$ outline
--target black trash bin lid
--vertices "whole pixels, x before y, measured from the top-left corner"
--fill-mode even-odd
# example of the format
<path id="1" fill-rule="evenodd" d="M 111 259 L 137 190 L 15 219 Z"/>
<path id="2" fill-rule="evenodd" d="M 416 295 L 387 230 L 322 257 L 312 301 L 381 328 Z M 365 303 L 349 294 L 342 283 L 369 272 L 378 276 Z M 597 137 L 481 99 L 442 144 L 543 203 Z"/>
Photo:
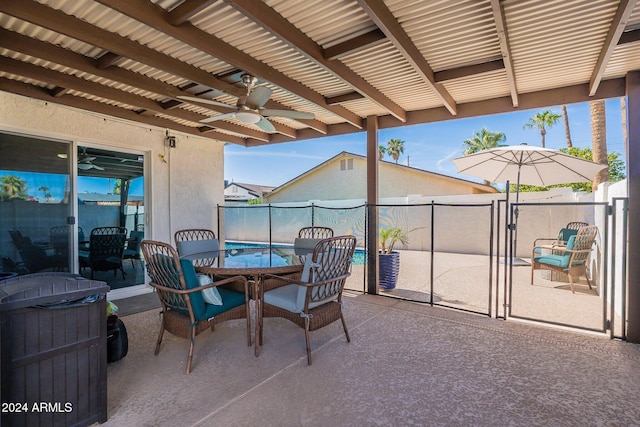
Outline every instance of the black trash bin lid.
<path id="1" fill-rule="evenodd" d="M 0 312 L 4 311 L 33 306 L 40 306 L 63 303 L 67 301 L 74 301 L 94 295 L 105 295 L 110 289 L 106 282 L 86 279 L 78 274 L 49 272 L 24 275 L 0 281 Z"/>

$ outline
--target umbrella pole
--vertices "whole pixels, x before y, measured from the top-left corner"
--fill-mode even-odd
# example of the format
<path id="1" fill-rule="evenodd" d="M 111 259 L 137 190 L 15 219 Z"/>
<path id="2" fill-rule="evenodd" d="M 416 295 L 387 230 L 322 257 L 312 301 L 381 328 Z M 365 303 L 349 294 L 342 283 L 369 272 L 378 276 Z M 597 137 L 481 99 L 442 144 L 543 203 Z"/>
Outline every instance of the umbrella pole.
<path id="1" fill-rule="evenodd" d="M 528 265 L 528 263 L 522 260 L 517 257 L 517 243 L 518 225 L 517 227 L 519 213 L 519 209 L 518 205 L 519 201 L 520 174 L 522 161 L 521 161 L 518 167 L 517 181 L 516 188 L 516 206 L 514 210 L 514 215 L 513 228 L 514 232 L 513 247 L 511 262 L 511 265 Z"/>

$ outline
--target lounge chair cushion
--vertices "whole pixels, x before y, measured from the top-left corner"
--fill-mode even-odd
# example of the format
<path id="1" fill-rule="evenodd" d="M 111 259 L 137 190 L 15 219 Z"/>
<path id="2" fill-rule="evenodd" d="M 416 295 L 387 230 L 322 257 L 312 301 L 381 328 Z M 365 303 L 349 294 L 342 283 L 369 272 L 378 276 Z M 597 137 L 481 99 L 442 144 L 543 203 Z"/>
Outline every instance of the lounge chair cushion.
<path id="1" fill-rule="evenodd" d="M 303 312 L 307 287 L 294 284 L 279 287 L 264 293 L 264 302 L 271 305 L 276 306 L 294 313 L 299 313 Z M 337 294 L 326 299 L 310 303 L 309 308 L 311 309 L 324 304 L 328 302 L 337 300 L 338 296 Z"/>
<path id="2" fill-rule="evenodd" d="M 294 243 L 294 249 L 313 251 L 313 250 L 317 244 L 322 239 L 312 238 L 295 238 Z"/>
<path id="3" fill-rule="evenodd" d="M 221 305 L 205 304 L 205 318 L 208 319 L 212 318 L 230 309 L 235 307 L 240 306 L 245 303 L 245 297 L 244 293 L 234 291 L 222 288 L 219 288 L 218 290 L 224 303 Z"/>
<path id="4" fill-rule="evenodd" d="M 202 292 L 195 292 L 190 294 L 190 298 L 195 318 L 199 321 L 211 318 L 230 309 L 241 305 L 245 303 L 245 297 L 244 293 L 229 290 L 221 288 L 218 291 L 224 304 L 220 305 L 209 304 L 205 302 Z M 185 259 L 180 260 L 187 288 L 191 289 L 199 287 L 200 283 L 197 276 L 192 261 Z"/>
<path id="5" fill-rule="evenodd" d="M 295 284 L 291 284 L 273 289 L 264 293 L 264 298 L 266 303 L 282 308 L 295 313 L 303 312 L 306 295 L 307 287 Z M 311 256 L 307 256 L 300 280 L 302 282 L 309 282 L 310 274 L 312 268 L 316 268 L 316 272 L 313 276 L 315 281 L 321 275 L 318 267 L 321 267 L 322 263 L 314 263 Z M 336 294 L 328 298 L 310 303 L 309 308 L 311 309 L 324 304 L 328 302 L 337 300 L 338 295 Z M 323 285 L 312 290 L 314 294 L 322 290 Z M 319 254 L 318 259 L 321 260 L 323 254 Z"/>
<path id="6" fill-rule="evenodd" d="M 202 294 L 204 299 L 206 303 L 216 305 L 223 305 L 223 301 L 221 296 L 217 287 L 213 287 L 202 290 Z M 208 285 L 213 282 L 210 276 L 205 274 L 197 274 L 198 279 L 200 286 Z"/>
<path id="7" fill-rule="evenodd" d="M 539 256 L 534 258 L 535 261 L 541 263 L 559 267 L 567 267 L 571 256 L 570 252 L 563 255 L 547 255 Z M 573 249 L 574 243 L 577 235 L 573 235 L 568 238 L 566 249 L 570 250 Z M 584 261 L 577 261 L 572 264 L 575 265 L 579 265 L 584 263 Z"/>
<path id="8" fill-rule="evenodd" d="M 305 260 L 305 264 L 304 264 L 300 279 L 301 282 L 308 282 L 310 277 L 311 269 L 314 265 L 318 265 L 313 263 L 311 254 L 309 254 L 306 258 Z"/>
<path id="9" fill-rule="evenodd" d="M 202 253 L 219 251 L 219 243 L 218 239 L 205 239 L 203 240 L 182 241 L 177 243 L 177 250 L 181 257 L 182 257 L 194 254 Z"/>
<path id="10" fill-rule="evenodd" d="M 187 289 L 191 289 L 199 287 L 200 283 L 196 274 L 192 261 L 187 259 L 181 259 L 180 262 L 184 277 Z M 190 300 L 196 320 L 203 320 L 207 319 L 206 315 L 206 311 L 204 298 L 201 292 L 195 292 L 190 294 Z"/>
<path id="11" fill-rule="evenodd" d="M 558 240 L 562 242 L 567 242 L 571 236 L 573 236 L 577 235 L 578 230 L 565 228 L 561 228 L 561 229 L 558 235 Z"/>

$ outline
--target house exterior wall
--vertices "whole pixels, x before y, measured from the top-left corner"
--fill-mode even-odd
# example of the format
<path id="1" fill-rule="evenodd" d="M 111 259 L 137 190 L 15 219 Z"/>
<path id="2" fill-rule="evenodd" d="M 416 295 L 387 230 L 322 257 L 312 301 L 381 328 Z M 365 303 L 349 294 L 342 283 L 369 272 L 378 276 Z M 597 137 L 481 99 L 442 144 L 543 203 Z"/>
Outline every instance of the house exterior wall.
<path id="1" fill-rule="evenodd" d="M 0 130 L 34 136 L 76 142 L 80 144 L 126 151 L 140 151 L 145 153 L 145 203 L 147 215 L 146 238 L 173 243 L 173 232 L 179 229 L 195 227 L 217 229 L 217 204 L 224 204 L 224 145 L 206 138 L 172 132 L 177 138 L 177 148 L 164 148 L 165 129 L 137 124 L 123 120 L 90 114 L 75 109 L 28 98 L 0 91 Z M 164 153 L 166 164 L 160 157 Z"/>
<path id="2" fill-rule="evenodd" d="M 281 189 L 268 195 L 265 200 L 270 203 L 300 202 L 311 200 L 333 200 L 366 199 L 366 158 L 345 155 L 336 157 L 333 161 L 327 163 L 291 182 Z M 448 178 L 426 173 L 417 169 L 402 167 L 386 162 L 379 162 L 379 198 L 415 195 L 438 195 L 475 194 L 480 191 L 463 181 L 457 182 Z M 349 159 L 352 159 L 353 169 L 348 169 Z M 344 164 L 344 171 L 340 168 Z"/>
<path id="3" fill-rule="evenodd" d="M 224 189 L 224 195 L 236 199 L 240 199 L 245 200 L 249 199 L 253 197 L 246 188 L 241 187 L 235 184 L 231 184 Z"/>

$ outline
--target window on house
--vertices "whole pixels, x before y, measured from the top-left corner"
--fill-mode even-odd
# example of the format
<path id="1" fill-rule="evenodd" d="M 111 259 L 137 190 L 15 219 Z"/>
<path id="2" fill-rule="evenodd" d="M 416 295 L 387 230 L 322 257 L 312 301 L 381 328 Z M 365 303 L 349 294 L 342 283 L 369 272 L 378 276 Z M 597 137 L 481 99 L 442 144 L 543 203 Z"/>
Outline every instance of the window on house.
<path id="1" fill-rule="evenodd" d="M 340 169 L 343 170 L 352 170 L 353 168 L 353 159 L 351 158 L 349 159 L 344 159 L 340 161 Z"/>

